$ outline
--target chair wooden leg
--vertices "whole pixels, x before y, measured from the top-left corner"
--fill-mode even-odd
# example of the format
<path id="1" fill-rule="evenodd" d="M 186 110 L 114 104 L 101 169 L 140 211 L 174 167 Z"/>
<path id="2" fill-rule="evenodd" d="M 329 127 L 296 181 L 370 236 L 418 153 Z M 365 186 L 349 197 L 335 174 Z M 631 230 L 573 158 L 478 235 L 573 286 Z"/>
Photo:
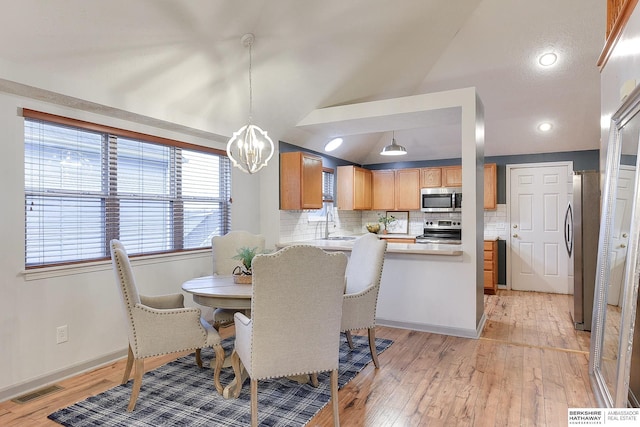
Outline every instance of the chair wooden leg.
<path id="1" fill-rule="evenodd" d="M 198 367 L 201 368 L 203 367 L 201 355 L 201 349 L 197 348 L 199 349 L 196 349 L 195 354 L 196 362 Z"/>
<path id="2" fill-rule="evenodd" d="M 339 410 L 338 389 L 338 369 L 331 371 L 330 379 L 331 387 L 331 397 L 333 412 L 334 427 L 339 427 L 340 424 L 339 419 Z"/>
<path id="3" fill-rule="evenodd" d="M 258 408 L 257 393 L 257 387 L 258 381 L 251 378 L 251 427 L 258 427 L 258 416 L 257 412 Z"/>
<path id="4" fill-rule="evenodd" d="M 351 332 L 349 331 L 345 331 L 345 335 L 347 340 L 348 346 L 349 344 L 350 349 L 352 349 L 354 348 L 352 339 Z"/>
<path id="5" fill-rule="evenodd" d="M 132 412 L 135 407 L 136 402 L 141 388 L 142 377 L 144 373 L 144 359 L 136 359 L 135 362 L 135 370 L 133 387 L 132 388 L 130 400 L 127 409 L 128 412 Z"/>
<path id="6" fill-rule="evenodd" d="M 124 373 L 123 378 L 121 384 L 125 384 L 128 382 L 131 372 L 133 366 L 134 358 L 132 350 L 130 346 L 128 348 L 128 355 Z"/>
<path id="7" fill-rule="evenodd" d="M 375 327 L 373 327 L 368 329 L 369 343 L 372 359 L 374 363 L 376 370 L 377 368 L 378 370 L 379 366 L 375 341 Z"/>
<path id="8" fill-rule="evenodd" d="M 318 375 L 315 371 L 314 373 L 310 374 L 310 378 L 312 386 L 314 387 L 318 387 L 319 385 L 318 379 Z"/>
<path id="9" fill-rule="evenodd" d="M 225 358 L 225 354 L 224 349 L 221 345 L 217 345 L 213 347 L 215 352 L 215 357 L 214 380 L 214 385 L 218 393 L 221 395 L 223 394 L 223 388 L 220 381 L 220 376 L 223 365 Z"/>

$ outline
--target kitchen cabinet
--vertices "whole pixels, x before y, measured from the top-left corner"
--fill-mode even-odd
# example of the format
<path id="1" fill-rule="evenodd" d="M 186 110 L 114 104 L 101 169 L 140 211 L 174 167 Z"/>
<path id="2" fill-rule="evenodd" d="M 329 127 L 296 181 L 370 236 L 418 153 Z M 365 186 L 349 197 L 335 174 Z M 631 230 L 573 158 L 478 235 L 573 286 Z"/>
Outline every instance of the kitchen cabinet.
<path id="1" fill-rule="evenodd" d="M 420 210 L 420 170 L 415 168 L 408 168 L 406 169 L 400 169 L 395 171 L 395 210 Z"/>
<path id="2" fill-rule="evenodd" d="M 280 210 L 322 209 L 322 158 L 313 154 L 302 152 L 289 152 L 280 154 Z"/>
<path id="3" fill-rule="evenodd" d="M 372 206 L 372 171 L 355 166 L 339 166 L 337 169 L 337 208 L 340 210 L 369 210 Z"/>
<path id="4" fill-rule="evenodd" d="M 484 240 L 484 293 L 492 295 L 496 293 L 497 289 L 498 272 L 497 263 L 498 258 L 497 239 L 493 240 Z"/>
<path id="5" fill-rule="evenodd" d="M 441 168 L 442 170 L 442 187 L 462 187 L 462 166 L 446 166 Z"/>
<path id="6" fill-rule="evenodd" d="M 415 244 L 416 240 L 415 238 L 411 238 L 393 237 L 386 237 L 390 235 L 386 235 L 384 236 L 380 236 L 380 238 L 385 240 L 389 243 L 400 243 L 411 244 Z"/>
<path id="7" fill-rule="evenodd" d="M 372 210 L 395 210 L 395 170 L 372 170 Z"/>
<path id="8" fill-rule="evenodd" d="M 372 171 L 372 210 L 420 210 L 420 169 L 414 168 L 406 168 L 408 169 L 388 170 L 376 170 Z"/>
<path id="9" fill-rule="evenodd" d="M 497 165 L 494 163 L 484 164 L 484 210 L 495 210 L 497 207 Z"/>
<path id="10" fill-rule="evenodd" d="M 429 188 L 442 187 L 442 169 L 439 167 L 432 167 L 428 168 L 420 168 L 420 188 Z"/>
<path id="11" fill-rule="evenodd" d="M 462 187 L 462 170 L 461 166 L 447 166 L 443 167 L 420 168 L 420 188 L 447 187 Z M 494 163 L 484 164 L 484 210 L 495 210 L 497 207 L 497 165 Z"/>

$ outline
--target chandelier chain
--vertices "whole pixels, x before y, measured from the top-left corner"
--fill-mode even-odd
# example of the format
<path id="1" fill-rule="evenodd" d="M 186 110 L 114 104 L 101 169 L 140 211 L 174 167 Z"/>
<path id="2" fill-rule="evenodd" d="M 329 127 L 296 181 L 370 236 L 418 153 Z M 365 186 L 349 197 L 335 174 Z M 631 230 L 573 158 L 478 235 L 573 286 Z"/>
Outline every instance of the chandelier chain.
<path id="1" fill-rule="evenodd" d="M 248 48 L 249 46 L 249 124 L 253 123 L 252 122 L 252 105 L 253 101 L 252 94 L 252 44 L 254 43 L 250 42 Z"/>

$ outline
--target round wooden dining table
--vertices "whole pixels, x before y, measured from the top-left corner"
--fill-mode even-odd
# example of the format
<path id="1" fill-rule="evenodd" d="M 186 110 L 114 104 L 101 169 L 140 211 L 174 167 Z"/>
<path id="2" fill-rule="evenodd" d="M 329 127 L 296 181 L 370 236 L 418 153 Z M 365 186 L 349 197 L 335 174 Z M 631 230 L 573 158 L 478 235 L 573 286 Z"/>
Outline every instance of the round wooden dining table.
<path id="1" fill-rule="evenodd" d="M 192 294 L 194 302 L 206 306 L 214 308 L 234 309 L 245 312 L 251 309 L 252 284 L 235 284 L 232 276 L 213 275 L 195 278 L 187 281 L 182 284 L 182 289 L 186 292 Z"/>

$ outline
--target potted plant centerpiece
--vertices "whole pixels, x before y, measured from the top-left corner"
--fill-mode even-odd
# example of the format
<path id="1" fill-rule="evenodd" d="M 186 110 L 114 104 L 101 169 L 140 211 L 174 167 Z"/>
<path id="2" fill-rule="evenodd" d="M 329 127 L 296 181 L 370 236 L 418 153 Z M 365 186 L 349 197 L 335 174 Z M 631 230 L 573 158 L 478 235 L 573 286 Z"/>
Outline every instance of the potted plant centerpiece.
<path id="1" fill-rule="evenodd" d="M 243 283 L 247 284 L 252 283 L 252 270 L 251 268 L 253 259 L 257 253 L 258 249 L 257 247 L 251 248 L 246 247 L 242 247 L 237 250 L 237 254 L 232 258 L 239 260 L 243 263 L 242 264 L 234 268 L 233 273 L 234 283 Z"/>
<path id="2" fill-rule="evenodd" d="M 383 234 L 387 234 L 387 228 L 388 226 L 396 221 L 396 218 L 392 215 L 384 215 L 378 214 L 379 217 L 378 222 L 382 223 L 384 228 L 383 230 Z"/>

